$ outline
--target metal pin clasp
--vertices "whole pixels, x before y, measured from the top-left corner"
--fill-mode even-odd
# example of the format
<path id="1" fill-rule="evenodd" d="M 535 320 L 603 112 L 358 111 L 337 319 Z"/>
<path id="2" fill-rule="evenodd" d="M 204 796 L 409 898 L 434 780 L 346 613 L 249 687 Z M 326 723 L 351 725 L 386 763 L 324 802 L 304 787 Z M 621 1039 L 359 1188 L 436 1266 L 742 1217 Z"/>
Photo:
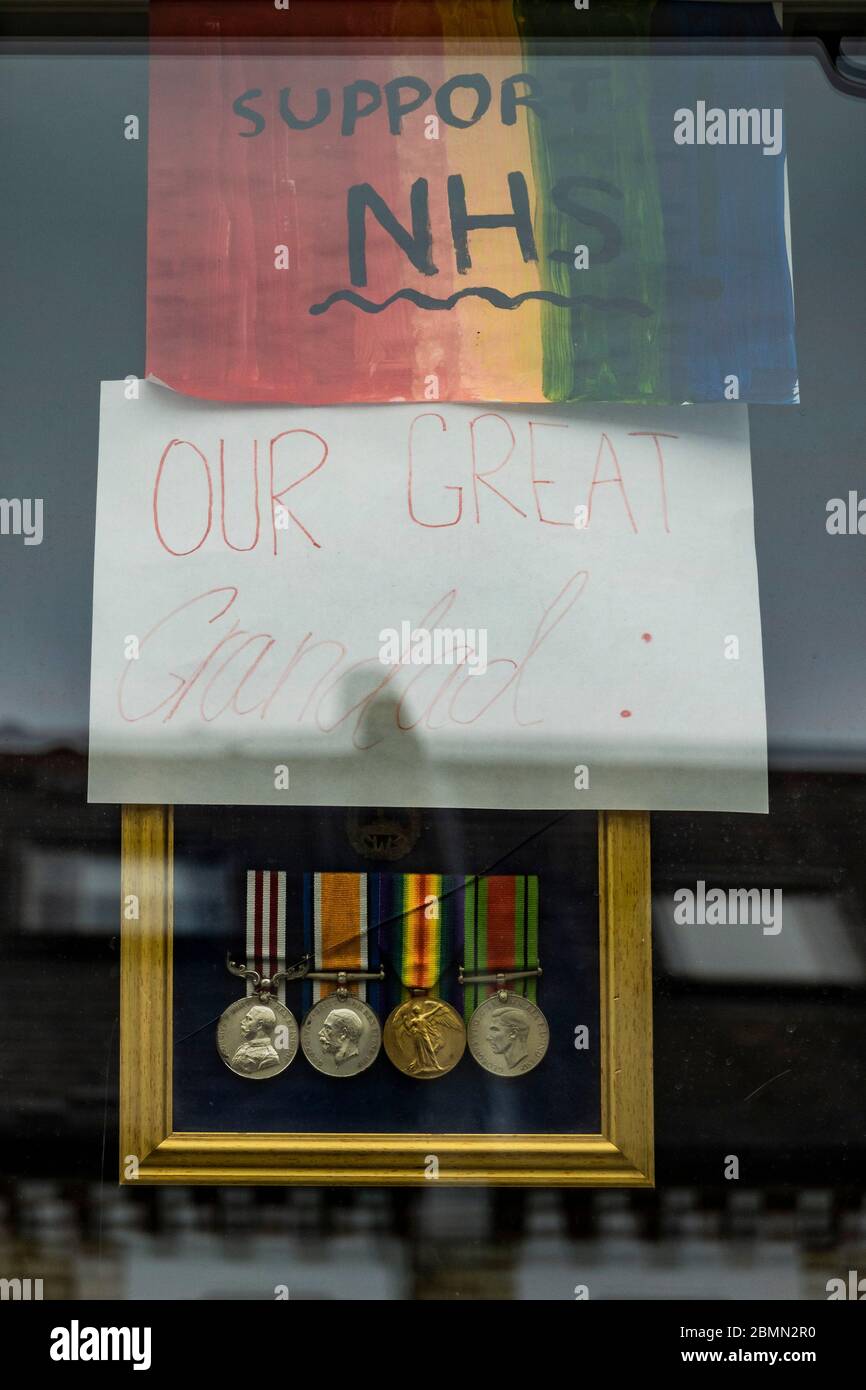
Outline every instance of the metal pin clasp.
<path id="1" fill-rule="evenodd" d="M 226 953 L 226 967 L 229 972 L 241 978 L 251 981 L 254 991 L 265 996 L 276 993 L 279 984 L 286 980 L 304 979 L 309 974 L 310 955 L 306 955 L 294 964 L 274 973 L 271 977 L 264 977 L 258 972 L 250 967 L 241 965 L 231 959 L 231 952 Z"/>
<path id="2" fill-rule="evenodd" d="M 307 980 L 326 982 L 336 982 L 337 987 L 336 994 L 341 1000 L 349 996 L 348 983 L 367 981 L 384 981 L 385 977 L 384 968 L 380 968 L 378 972 L 355 972 L 342 970 L 334 971 L 307 971 L 305 976 Z"/>
<path id="3" fill-rule="evenodd" d="M 462 986 L 479 983 L 484 984 L 495 984 L 503 1003 L 508 995 L 505 989 L 506 982 L 539 977 L 544 973 L 540 965 L 535 968 L 527 970 L 468 975 L 464 973 L 464 966 L 459 966 L 458 983 Z"/>

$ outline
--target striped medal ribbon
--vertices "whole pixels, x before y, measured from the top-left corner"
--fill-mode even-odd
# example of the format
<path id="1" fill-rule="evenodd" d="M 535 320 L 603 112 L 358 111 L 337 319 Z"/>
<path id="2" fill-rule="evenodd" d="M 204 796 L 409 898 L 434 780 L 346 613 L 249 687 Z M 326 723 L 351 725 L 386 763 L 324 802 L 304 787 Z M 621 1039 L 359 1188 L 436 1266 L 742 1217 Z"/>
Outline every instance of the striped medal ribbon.
<path id="1" fill-rule="evenodd" d="M 304 1000 L 307 1011 L 301 1025 L 301 1046 L 309 1062 L 320 1072 L 330 1077 L 350 1077 L 358 1074 L 374 1063 L 381 1047 L 381 1029 L 376 1012 L 367 1000 L 368 983 L 375 987 L 378 979 L 378 937 L 368 931 L 368 875 L 355 873 L 309 873 L 304 875 L 304 944 L 313 967 L 304 980 Z"/>
<path id="2" fill-rule="evenodd" d="M 284 968 L 286 961 L 286 875 L 284 871 L 260 870 L 248 870 L 247 875 L 246 906 L 246 956 L 248 966 L 263 979 L 270 979 Z M 285 983 L 282 979 L 277 986 L 277 997 L 281 1004 L 285 1004 Z M 256 988 L 251 978 L 247 978 L 247 995 L 255 994 Z"/>
<path id="3" fill-rule="evenodd" d="M 549 1028 L 536 1000 L 541 969 L 538 952 L 539 926 L 539 896 L 537 875 L 516 875 L 467 878 L 464 899 L 464 964 L 459 976 L 464 988 L 464 1014 L 467 1021 L 467 1042 L 472 1056 L 486 1070 L 499 1077 L 518 1077 L 533 1069 L 545 1056 L 549 1043 Z"/>
<path id="4" fill-rule="evenodd" d="M 459 956 L 458 938 L 464 877 L 415 873 L 377 876 L 374 896 L 380 951 L 389 962 L 399 997 L 384 1026 L 384 1047 L 391 1061 L 403 1074 L 418 1080 L 434 1080 L 448 1073 L 459 1061 L 466 1047 L 466 1031 L 460 1014 L 443 995 L 447 975 Z"/>
<path id="5" fill-rule="evenodd" d="M 298 967 L 286 972 L 286 875 L 283 871 L 250 870 L 247 874 L 246 915 L 246 965 L 228 963 L 229 971 L 246 981 L 246 996 L 229 1006 L 221 1016 L 217 1030 L 217 1046 L 221 1058 L 234 1074 L 252 1080 L 268 1079 L 281 1073 L 293 1060 L 298 1050 L 299 1036 L 296 1020 L 285 1004 L 285 977 L 297 977 Z"/>

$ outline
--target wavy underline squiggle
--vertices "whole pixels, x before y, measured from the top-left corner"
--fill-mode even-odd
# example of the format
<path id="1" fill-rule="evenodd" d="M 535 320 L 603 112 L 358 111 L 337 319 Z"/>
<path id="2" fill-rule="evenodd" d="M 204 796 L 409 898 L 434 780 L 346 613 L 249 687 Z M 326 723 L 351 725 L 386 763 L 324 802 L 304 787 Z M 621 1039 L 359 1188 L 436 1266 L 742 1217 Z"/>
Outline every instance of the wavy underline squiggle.
<path id="1" fill-rule="evenodd" d="M 399 290 L 381 302 L 372 301 L 352 290 L 335 291 L 323 301 L 310 307 L 309 313 L 315 316 L 322 315 L 338 302 L 344 301 L 369 314 L 380 313 L 399 300 L 404 299 L 425 310 L 450 310 L 461 298 L 476 297 L 485 300 L 494 307 L 505 310 L 513 310 L 529 300 L 540 300 L 565 308 L 590 307 L 616 310 L 647 318 L 653 312 L 650 307 L 636 300 L 620 297 L 608 299 L 590 295 L 568 296 L 545 290 L 530 290 L 512 297 L 492 287 L 465 288 L 443 299 L 424 294 L 410 288 Z"/>

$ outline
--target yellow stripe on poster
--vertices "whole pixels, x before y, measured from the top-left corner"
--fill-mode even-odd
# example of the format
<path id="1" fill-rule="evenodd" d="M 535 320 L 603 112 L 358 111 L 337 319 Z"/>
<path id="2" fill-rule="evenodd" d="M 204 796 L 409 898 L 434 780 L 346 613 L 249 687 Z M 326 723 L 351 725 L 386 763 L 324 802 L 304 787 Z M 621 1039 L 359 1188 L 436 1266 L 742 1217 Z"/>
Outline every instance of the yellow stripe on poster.
<path id="1" fill-rule="evenodd" d="M 446 48 L 443 63 L 446 79 L 475 71 L 479 41 L 492 43 L 485 53 L 484 72 L 491 82 L 492 98 L 488 112 L 474 125 L 461 129 L 443 125 L 441 133 L 447 144 L 449 173 L 462 175 L 468 215 L 511 215 L 512 203 L 508 175 L 517 174 L 524 180 L 534 223 L 537 196 L 525 106 L 518 106 L 516 124 L 504 127 L 501 117 L 502 81 L 524 70 L 522 50 L 510 5 L 461 3 L 457 0 L 438 0 Z M 537 400 L 541 398 L 542 364 L 541 305 L 533 299 L 512 310 L 497 308 L 472 296 L 447 313 L 458 315 L 460 377 L 463 399 L 498 400 Z M 457 274 L 453 256 L 442 259 L 443 279 L 446 263 L 451 281 L 450 293 L 468 288 L 492 287 L 512 297 L 542 288 L 538 260 L 524 261 L 514 227 L 472 229 L 467 236 L 472 265 L 464 274 Z M 475 109 L 477 95 L 469 89 L 454 94 L 453 111 L 467 119 Z"/>

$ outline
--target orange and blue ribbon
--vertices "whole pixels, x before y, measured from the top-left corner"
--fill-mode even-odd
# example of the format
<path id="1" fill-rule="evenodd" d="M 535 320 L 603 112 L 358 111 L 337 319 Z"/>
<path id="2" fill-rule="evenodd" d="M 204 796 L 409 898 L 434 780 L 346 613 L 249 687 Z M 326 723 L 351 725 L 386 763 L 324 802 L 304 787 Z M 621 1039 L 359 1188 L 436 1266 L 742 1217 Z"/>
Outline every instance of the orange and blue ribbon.
<path id="1" fill-rule="evenodd" d="M 353 873 L 309 873 L 304 875 L 304 950 L 310 956 L 313 968 L 318 971 L 375 972 L 379 967 L 377 933 L 368 930 L 369 875 Z M 335 991 L 336 983 L 305 980 L 303 989 L 305 1010 Z M 351 992 L 376 1007 L 375 992 L 378 986 L 361 981 L 350 984 Z"/>

